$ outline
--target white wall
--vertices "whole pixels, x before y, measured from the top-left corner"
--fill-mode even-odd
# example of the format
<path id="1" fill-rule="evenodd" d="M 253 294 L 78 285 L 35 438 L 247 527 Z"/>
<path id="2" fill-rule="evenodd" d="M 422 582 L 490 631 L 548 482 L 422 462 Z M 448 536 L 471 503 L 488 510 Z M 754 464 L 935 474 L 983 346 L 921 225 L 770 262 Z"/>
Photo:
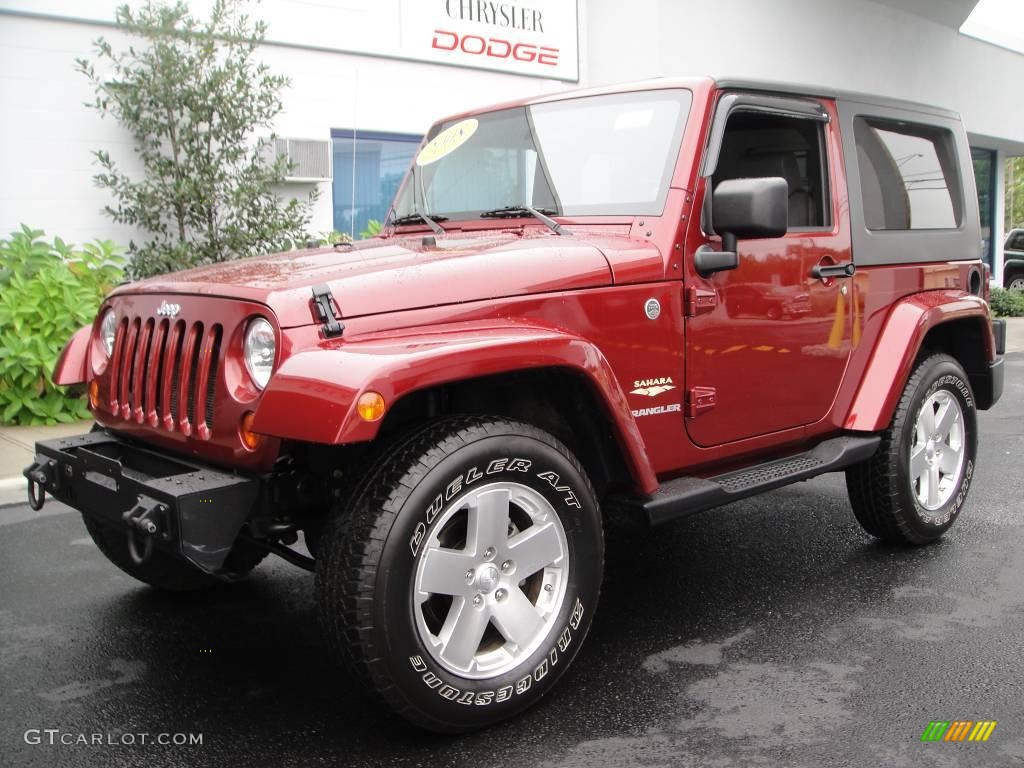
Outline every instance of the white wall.
<path id="1" fill-rule="evenodd" d="M 0 16 L 0 101 L 4 106 L 4 116 L 0 123 L 0 170 L 4 179 L 0 187 L 0 231 L 4 236 L 22 223 L 78 243 L 97 237 L 126 242 L 134 234 L 130 228 L 115 225 L 100 212 L 108 197 L 93 187 L 91 176 L 97 171 L 90 150 L 105 148 L 117 156 L 131 160 L 129 141 L 112 121 L 102 121 L 82 104 L 91 96 L 86 78 L 73 72 L 74 58 L 88 52 L 89 42 L 98 30 L 71 24 L 44 22 Z"/>
<path id="2" fill-rule="evenodd" d="M 630 0 L 628 7 L 619 0 L 587 0 L 585 20 L 587 53 L 581 73 L 583 83 L 595 85 L 660 76 L 711 75 L 777 79 L 869 92 L 949 107 L 960 112 L 976 144 L 1024 152 L 1024 56 L 959 34 L 955 29 L 873 0 L 684 0 Z"/>
<path id="3" fill-rule="evenodd" d="M 91 183 L 97 170 L 90 151 L 105 148 L 127 168 L 136 168 L 129 138 L 112 119 L 103 119 L 82 104 L 93 96 L 86 78 L 74 72 L 74 58 L 91 55 L 91 42 L 101 35 L 120 46 L 125 40 L 114 28 L 89 23 L 0 13 L 0 102 L 3 106 L 0 135 L 0 236 L 14 230 L 21 222 L 78 243 L 98 237 L 125 243 L 141 234 L 115 224 L 102 211 L 110 196 Z M 567 88 L 566 82 L 447 66 L 267 44 L 258 52 L 261 59 L 292 80 L 275 131 L 285 137 L 329 139 L 331 128 L 423 133 L 436 118 L 481 105 Z M 315 232 L 333 229 L 330 183 L 323 184 L 310 229 Z M 63 4 L 72 11 L 77 7 L 70 0 Z M 294 188 L 304 195 L 309 185 Z"/>

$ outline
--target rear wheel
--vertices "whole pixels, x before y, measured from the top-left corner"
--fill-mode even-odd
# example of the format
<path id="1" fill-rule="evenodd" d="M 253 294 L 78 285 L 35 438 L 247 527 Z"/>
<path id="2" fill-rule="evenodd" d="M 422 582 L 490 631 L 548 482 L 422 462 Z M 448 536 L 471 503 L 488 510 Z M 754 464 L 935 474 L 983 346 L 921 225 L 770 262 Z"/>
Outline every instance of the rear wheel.
<path id="1" fill-rule="evenodd" d="M 1011 272 L 1006 278 L 1005 283 L 1005 287 L 1010 290 L 1024 291 L 1024 272 Z"/>
<path id="2" fill-rule="evenodd" d="M 974 472 L 977 442 L 977 421 L 975 403 L 967 376 L 958 362 L 947 354 L 935 354 L 920 360 L 906 385 L 889 428 L 883 433 L 881 445 L 874 456 L 848 470 L 846 474 L 848 492 L 856 518 L 867 532 L 886 541 L 919 544 L 936 540 L 953 525 L 963 508 Z"/>
<path id="3" fill-rule="evenodd" d="M 528 707 L 547 692 L 568 667 L 584 639 L 598 599 L 603 553 L 601 521 L 593 490 L 580 465 L 560 442 L 535 427 L 495 418 L 450 418 L 415 434 L 387 454 L 355 494 L 351 505 L 328 524 L 320 541 L 316 575 L 319 610 L 329 641 L 369 686 L 400 714 L 424 728 L 442 732 L 461 732 L 500 721 Z"/>

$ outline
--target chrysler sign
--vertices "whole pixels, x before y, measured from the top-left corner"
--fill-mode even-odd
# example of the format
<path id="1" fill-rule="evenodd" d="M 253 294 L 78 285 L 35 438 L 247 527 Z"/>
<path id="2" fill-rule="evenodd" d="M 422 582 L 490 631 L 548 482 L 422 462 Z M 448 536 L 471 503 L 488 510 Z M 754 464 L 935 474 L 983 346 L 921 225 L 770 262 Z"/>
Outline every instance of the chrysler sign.
<path id="1" fill-rule="evenodd" d="M 497 2 L 490 0 L 402 0 L 402 48 L 407 56 L 451 65 L 478 67 L 525 75 L 573 81 L 578 81 L 577 40 L 577 9 L 575 0 L 524 0 L 520 2 Z"/>
<path id="2" fill-rule="evenodd" d="M 268 21 L 266 42 L 322 50 L 486 69 L 520 75 L 578 82 L 578 0 L 262 0 L 252 12 Z M 31 14 L 110 22 L 117 0 L 2 0 L 0 4 L 9 10 Z M 190 11 L 201 16 L 208 14 L 215 0 L 188 0 Z"/>

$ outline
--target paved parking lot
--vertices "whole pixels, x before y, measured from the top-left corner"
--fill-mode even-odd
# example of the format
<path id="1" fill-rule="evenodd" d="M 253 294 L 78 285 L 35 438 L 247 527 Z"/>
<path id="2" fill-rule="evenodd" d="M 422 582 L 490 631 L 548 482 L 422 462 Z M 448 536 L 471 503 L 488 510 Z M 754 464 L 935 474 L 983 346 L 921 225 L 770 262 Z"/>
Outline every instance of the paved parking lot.
<path id="1" fill-rule="evenodd" d="M 533 766 L 981 766 L 1024 765 L 1024 353 L 1007 358 L 1007 390 L 997 410 L 983 415 L 979 468 L 968 511 L 943 542 L 922 549 L 879 546 L 860 531 L 849 510 L 841 477 L 826 477 L 692 518 L 647 536 L 616 534 L 609 544 L 606 583 L 592 633 L 571 672 L 543 704 L 508 724 L 458 740 L 419 733 L 370 702 L 355 683 L 331 667 L 316 627 L 309 575 L 277 560 L 265 563 L 250 581 L 201 596 L 165 597 L 138 585 L 106 562 L 91 543 L 78 516 L 51 502 L 40 517 L 23 506 L 0 508 L 0 759 L 3 765 L 230 765 Z M 49 745 L 25 743 L 29 728 L 118 740 L 129 734 L 202 733 L 202 746 Z M 920 735 L 931 720 L 998 720 L 988 743 L 920 743 Z"/>

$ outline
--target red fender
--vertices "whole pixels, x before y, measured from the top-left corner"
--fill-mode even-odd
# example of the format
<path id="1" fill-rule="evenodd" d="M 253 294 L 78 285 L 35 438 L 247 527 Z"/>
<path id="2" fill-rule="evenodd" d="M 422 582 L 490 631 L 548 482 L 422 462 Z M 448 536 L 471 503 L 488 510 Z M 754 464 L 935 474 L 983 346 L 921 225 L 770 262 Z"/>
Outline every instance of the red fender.
<path id="1" fill-rule="evenodd" d="M 364 421 L 356 412 L 356 400 L 367 390 L 381 393 L 389 407 L 406 394 L 432 386 L 491 374 L 545 367 L 567 368 L 582 374 L 601 398 L 638 490 L 649 494 L 659 487 L 627 400 L 605 357 L 593 344 L 579 337 L 548 328 L 512 323 L 498 325 L 475 322 L 452 324 L 411 334 L 393 333 L 300 352 L 286 359 L 270 380 L 254 416 L 253 430 L 281 438 L 329 444 L 341 444 L 373 440 L 381 423 Z"/>
<path id="2" fill-rule="evenodd" d="M 53 383 L 57 385 L 68 385 L 85 383 L 88 377 L 87 370 L 88 355 L 92 326 L 84 326 L 77 331 L 66 344 L 57 361 L 52 376 Z"/>
<path id="3" fill-rule="evenodd" d="M 995 343 L 988 306 L 982 298 L 956 290 L 939 290 L 913 295 L 901 301 L 892 308 L 876 344 L 866 371 L 843 426 L 848 430 L 877 431 L 886 428 L 889 424 L 916 357 L 928 332 L 940 324 L 972 317 L 979 323 L 985 347 L 986 360 L 992 361 L 996 358 Z"/>

